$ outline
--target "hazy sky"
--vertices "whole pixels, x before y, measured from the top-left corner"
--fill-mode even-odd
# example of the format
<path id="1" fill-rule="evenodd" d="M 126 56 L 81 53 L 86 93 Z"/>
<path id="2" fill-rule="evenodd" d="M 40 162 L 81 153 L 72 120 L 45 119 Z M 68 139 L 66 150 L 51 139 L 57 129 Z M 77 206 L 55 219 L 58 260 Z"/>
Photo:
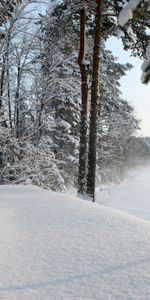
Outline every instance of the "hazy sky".
<path id="1" fill-rule="evenodd" d="M 115 38 L 111 38 L 107 43 L 107 48 L 111 49 L 114 55 L 118 57 L 119 58 L 119 62 L 124 63 L 130 62 L 134 67 L 131 71 L 128 71 L 126 76 L 124 76 L 121 80 L 121 87 L 122 95 L 124 99 L 130 102 L 135 109 L 136 116 L 141 120 L 141 131 L 138 133 L 143 136 L 150 136 L 150 85 L 143 85 L 140 80 L 141 74 L 141 66 L 142 62 L 140 59 L 136 58 L 130 57 L 130 53 L 124 50 L 123 49 L 121 42 Z"/>

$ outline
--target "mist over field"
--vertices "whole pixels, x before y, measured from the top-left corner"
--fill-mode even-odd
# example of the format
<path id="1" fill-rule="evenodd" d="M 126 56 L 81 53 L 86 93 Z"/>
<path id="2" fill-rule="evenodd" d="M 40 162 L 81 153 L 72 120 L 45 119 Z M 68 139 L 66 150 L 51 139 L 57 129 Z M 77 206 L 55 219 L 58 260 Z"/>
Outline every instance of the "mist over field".
<path id="1" fill-rule="evenodd" d="M 110 207 L 120 209 L 138 217 L 145 219 L 150 221 L 150 165 L 150 159 L 142 165 L 131 170 L 125 180 L 120 184 L 114 184 L 108 185 L 102 190 L 98 192 L 98 202 Z"/>

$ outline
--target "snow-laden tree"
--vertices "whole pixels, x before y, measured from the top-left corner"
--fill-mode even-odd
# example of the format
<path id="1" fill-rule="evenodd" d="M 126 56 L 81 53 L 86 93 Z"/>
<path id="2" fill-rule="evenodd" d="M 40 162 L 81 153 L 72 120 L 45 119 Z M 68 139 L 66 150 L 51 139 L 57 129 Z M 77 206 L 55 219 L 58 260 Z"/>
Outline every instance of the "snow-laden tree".
<path id="1" fill-rule="evenodd" d="M 98 161 L 99 171 L 103 180 L 103 175 L 107 170 L 107 175 L 104 176 L 105 180 L 111 181 L 113 178 L 117 178 L 117 180 L 122 180 L 125 173 L 131 167 L 131 163 L 130 158 L 128 155 L 128 141 L 134 136 L 136 131 L 138 127 L 138 122 L 134 116 L 133 112 L 133 108 L 125 101 L 121 99 L 118 99 L 117 107 L 110 107 L 110 113 L 107 112 L 107 119 L 109 116 L 109 123 L 103 121 L 99 123 L 98 130 Z"/>
<path id="2" fill-rule="evenodd" d="M 0 184 L 4 184 L 5 182 L 5 177 L 9 172 L 9 168 L 11 163 L 13 164 L 15 160 L 15 157 L 19 147 L 18 146 L 17 140 L 14 137 L 10 130 L 10 129 L 3 127 L 0 123 Z M 10 182 L 11 180 L 11 175 L 9 178 Z"/>
<path id="3" fill-rule="evenodd" d="M 126 48 L 131 48 L 132 46 L 132 50 L 133 54 L 137 54 L 135 53 L 138 52 L 138 54 L 141 58 L 145 57 L 145 60 L 141 67 L 142 71 L 142 75 L 141 79 L 142 83 L 146 84 L 149 83 L 150 77 L 150 45 L 149 41 L 150 37 L 149 35 L 150 25 L 149 18 L 150 20 L 150 1 L 148 0 L 143 1 L 141 0 L 129 0 L 121 10 L 118 18 L 120 26 L 124 27 L 124 31 L 129 33 L 130 39 L 133 43 L 130 42 L 127 46 L 126 44 Z"/>
<path id="4" fill-rule="evenodd" d="M 10 131 L 10 129 L 4 128 L 0 125 L 0 184 L 20 184 L 18 183 L 33 184 L 45 188 L 49 188 L 53 190 L 64 190 L 65 186 L 64 181 L 57 166 L 56 161 L 54 154 L 51 149 L 52 145 L 51 139 L 45 138 L 43 137 L 36 147 L 34 145 L 31 141 L 18 141 L 13 135 Z"/>
<path id="5" fill-rule="evenodd" d="M 46 19 L 47 25 L 46 27 L 44 23 L 43 48 L 42 59 L 43 63 L 44 85 L 45 94 L 48 100 L 44 110 L 44 117 L 46 113 L 51 114 L 53 121 L 49 133 L 52 138 L 54 144 L 53 148 L 57 159 L 63 163 L 61 167 L 65 172 L 64 177 L 67 183 L 67 178 L 70 173 L 74 176 L 74 165 L 69 162 L 70 157 L 73 163 L 77 161 L 78 148 L 76 148 L 72 142 L 75 140 L 77 146 L 79 141 L 79 137 L 78 133 L 80 124 L 79 117 L 79 105 L 72 99 L 78 98 L 80 94 L 77 67 L 73 58 L 74 52 L 76 57 L 75 47 L 70 46 L 70 52 L 64 55 L 63 43 L 65 34 L 63 33 L 59 40 L 55 38 L 55 31 L 59 30 L 59 21 L 56 11 L 58 10 L 58 6 L 54 13 L 52 13 L 50 20 Z M 123 161 L 123 149 L 125 149 L 125 142 L 133 133 L 137 126 L 137 122 L 132 114 L 133 114 L 133 110 L 127 102 L 121 99 L 119 87 L 119 80 L 131 66 L 118 64 L 110 51 L 103 50 L 101 57 L 103 68 L 102 66 L 101 95 L 101 108 L 99 125 L 98 147 L 99 159 L 99 165 L 102 164 L 101 168 L 106 165 L 106 161 L 112 164 L 112 160 L 114 159 L 114 164 L 125 164 Z M 99 149 L 103 149 L 103 141 L 106 140 L 106 133 L 110 132 L 109 140 L 105 141 L 105 144 L 108 143 L 107 150 L 104 154 L 103 158 L 103 151 L 99 151 Z M 82 61 L 86 68 L 90 68 L 91 59 Z M 74 111 L 78 116 L 75 122 L 76 122 L 76 128 L 71 121 L 73 113 L 73 121 L 74 119 Z M 90 57 L 92 51 L 90 42 L 87 46 L 88 57 Z M 90 83 L 91 69 L 88 70 L 89 82 L 89 89 L 90 87 Z M 76 37 L 74 32 L 73 40 L 77 40 L 79 32 L 76 32 Z M 125 140 L 120 137 L 125 137 L 124 132 L 124 128 L 128 133 Z M 68 95 L 68 91 L 71 97 L 69 101 L 65 105 Z M 65 10 L 61 4 L 60 11 L 64 12 Z M 72 85 L 77 93 L 72 92 Z M 73 100 L 74 106 L 72 108 L 72 103 L 71 99 Z M 68 43 L 66 43 L 66 49 L 68 49 Z M 72 45 L 72 43 L 70 39 L 70 45 Z M 72 176 L 68 178 L 72 180 Z M 61 19 L 63 22 L 63 15 Z M 75 71 L 73 77 L 73 70 Z M 75 25 L 78 29 L 76 22 Z"/>
<path id="6" fill-rule="evenodd" d="M 103 180 L 103 174 L 105 174 L 107 168 L 108 181 L 113 174 L 115 168 L 115 177 L 120 176 L 120 170 L 126 169 L 128 164 L 128 160 L 125 156 L 125 152 L 126 146 L 130 137 L 134 135 L 138 126 L 138 122 L 134 116 L 134 111 L 131 105 L 127 101 L 123 100 L 121 96 L 120 85 L 119 81 L 126 73 L 126 71 L 130 70 L 132 66 L 129 64 L 124 65 L 117 62 L 116 58 L 112 54 L 112 52 L 107 50 L 104 47 L 102 50 L 102 60 L 101 89 L 101 99 L 100 116 L 98 124 L 98 132 L 97 155 L 97 160 L 98 168 Z M 106 178 L 106 174 L 104 177 Z"/>
<path id="7" fill-rule="evenodd" d="M 11 18 L 13 10 L 16 8 L 14 7 L 22 1 L 20 0 L 1 0 L 0 7 L 0 25 L 4 24 L 9 18 Z"/>
<path id="8" fill-rule="evenodd" d="M 47 188 L 64 190 L 70 184 L 77 183 L 78 163 L 81 164 L 81 152 L 82 148 L 85 169 L 84 178 L 84 192 L 85 188 L 87 169 L 88 164 L 93 168 L 93 156 L 87 161 L 89 128 L 89 116 L 91 112 L 91 126 L 98 126 L 98 146 L 96 150 L 96 134 L 92 135 L 92 131 L 90 128 L 90 139 L 94 136 L 94 145 L 90 144 L 91 150 L 98 151 L 98 166 L 103 174 L 103 167 L 109 164 L 121 165 L 124 161 L 123 157 L 128 157 L 126 144 L 132 136 L 136 122 L 132 109 L 128 103 L 121 99 L 118 81 L 129 66 L 120 65 L 114 58 L 111 53 L 103 50 L 102 43 L 111 35 L 121 34 L 125 46 L 135 50 L 133 52 L 139 55 L 144 54 L 143 47 L 148 45 L 145 30 L 148 23 L 147 19 L 138 19 L 134 29 L 135 38 L 127 26 L 116 25 L 116 21 L 124 1 L 100 1 L 103 6 L 103 11 L 100 21 L 98 12 L 97 16 L 98 28 L 100 24 L 101 31 L 96 31 L 93 39 L 96 9 L 97 11 L 96 1 L 74 1 L 66 0 L 57 4 L 53 3 L 53 7 L 45 16 L 41 15 L 35 18 L 27 8 L 30 1 L 24 1 L 14 8 L 9 20 L 1 27 L 2 35 L 0 50 L 2 59 L 0 77 L 1 101 L 3 108 L 0 120 L 1 124 L 6 126 L 3 139 L 8 138 L 8 144 L 4 142 L 0 153 L 1 165 L 1 181 L 17 183 L 24 182 L 30 182 Z M 137 48 L 131 47 L 140 41 L 140 22 L 144 22 L 144 31 L 142 42 Z M 83 107 L 86 111 L 86 128 L 83 126 L 86 139 L 81 128 L 84 124 L 82 116 Z M 97 33 L 101 33 L 101 46 L 98 50 L 99 43 L 97 37 Z M 96 56 L 100 60 L 101 68 L 98 66 Z M 140 5 L 137 12 L 146 8 Z M 93 58 L 93 43 L 95 53 Z M 88 180 L 91 184 L 91 174 Z M 84 22 L 80 21 L 84 15 Z M 94 192 L 92 182 L 92 194 Z M 97 131 L 97 127 L 92 127 Z M 91 110 L 89 108 L 91 103 Z"/>
<path id="9" fill-rule="evenodd" d="M 70 182 L 73 184 L 74 178 L 76 178 L 78 162 L 79 133 L 80 111 L 80 82 L 79 71 L 77 63 L 77 51 L 65 37 L 62 33 L 59 36 L 60 16 L 63 18 L 64 11 L 61 6 L 58 6 L 43 19 L 42 23 L 43 23 L 41 31 L 42 33 L 40 38 L 43 43 L 43 48 L 41 52 L 41 58 L 42 68 L 41 79 L 43 83 L 43 95 L 44 99 L 43 117 L 50 116 L 52 121 L 51 127 L 45 126 L 44 132 L 52 138 L 53 144 L 53 149 L 56 158 L 59 162 L 58 167 L 63 175 L 66 185 Z M 62 9 L 62 16 L 58 8 Z"/>
<path id="10" fill-rule="evenodd" d="M 24 134 L 23 132 L 25 129 L 25 114 L 29 101 L 27 103 L 27 96 L 29 89 L 29 76 L 31 79 L 31 74 L 29 75 L 31 68 L 31 62 L 33 54 L 34 32 L 31 33 L 31 26 L 33 22 L 28 14 L 27 9 L 29 2 L 26 1 L 26 4 L 21 4 L 16 6 L 13 11 L 9 19 L 1 29 L 3 33 L 4 37 L 0 46 L 1 58 L 0 83 L 0 104 L 3 117 L 7 126 L 14 130 L 17 137 L 19 137 Z"/>
<path id="11" fill-rule="evenodd" d="M 81 133 L 86 137 L 80 139 L 80 149 L 84 149 L 84 153 L 82 153 L 82 158 L 83 162 L 82 164 L 83 168 L 79 168 L 79 183 L 80 185 L 79 190 L 81 193 L 85 193 L 85 189 L 86 173 L 87 175 L 87 193 L 91 195 L 94 199 L 96 164 L 96 140 L 97 128 L 98 104 L 100 100 L 101 86 L 96 83 L 100 82 L 99 77 L 99 64 L 101 68 L 100 53 L 100 43 L 105 39 L 112 35 L 121 36 L 125 50 L 130 49 L 134 55 L 143 56 L 149 39 L 147 32 L 149 25 L 148 18 L 149 20 L 149 12 L 147 9 L 147 2 L 136 1 L 132 2 L 137 10 L 132 7 L 134 12 L 134 18 L 129 26 L 125 27 L 123 23 L 117 24 L 118 17 L 122 9 L 127 4 L 123 1 L 104 1 L 100 0 L 94 1 L 73 1 L 65 0 L 62 5 L 66 6 L 70 11 L 71 15 L 74 19 L 75 25 L 80 14 L 80 47 L 80 53 L 82 52 L 86 53 L 86 42 L 85 35 L 89 36 L 92 32 L 93 40 L 93 52 L 91 61 L 92 65 L 91 87 L 88 91 L 91 99 L 90 116 L 89 144 L 88 151 L 88 163 L 87 160 L 87 149 L 86 145 L 87 141 L 87 130 L 85 130 Z M 83 106 L 81 111 L 84 111 L 84 107 L 88 107 L 87 82 L 87 77 L 84 75 L 84 81 L 82 75 L 86 74 L 84 68 L 81 69 L 81 80 L 82 102 Z M 86 112 L 84 117 L 83 115 L 83 121 L 84 127 L 88 127 L 84 121 L 88 118 Z M 68 29 L 67 24 L 67 18 L 64 27 Z M 124 15 L 119 19 L 122 21 Z M 82 68 L 82 59 L 80 65 Z M 68 20 L 73 19 L 68 17 Z M 83 141 L 84 145 L 82 145 L 82 139 Z M 83 38 L 81 42 L 81 37 Z M 86 84 L 82 83 L 86 82 Z"/>
<path id="12" fill-rule="evenodd" d="M 41 129 L 40 123 L 41 107 L 39 111 L 39 97 L 41 97 L 41 85 L 38 81 L 42 78 L 39 75 L 41 65 L 38 59 L 40 52 L 40 44 L 37 43 L 37 37 L 39 26 L 35 26 L 35 21 L 27 7 L 30 5 L 30 1 L 27 1 L 15 7 L 10 17 L 2 28 L 4 37 L 0 46 L 2 59 L 1 70 L 1 81 L 0 88 L 1 94 L 1 99 L 3 103 L 3 112 L 0 119 L 1 126 L 5 123 L 6 130 L 1 128 L 0 134 L 1 142 L 0 159 L 1 183 L 20 183 L 30 182 L 41 186 L 45 188 L 58 189 L 64 189 L 64 182 L 56 164 L 55 154 L 52 151 L 52 145 L 51 140 L 43 131 L 42 140 L 40 138 L 39 133 Z M 37 138 L 38 131 L 38 140 Z"/>

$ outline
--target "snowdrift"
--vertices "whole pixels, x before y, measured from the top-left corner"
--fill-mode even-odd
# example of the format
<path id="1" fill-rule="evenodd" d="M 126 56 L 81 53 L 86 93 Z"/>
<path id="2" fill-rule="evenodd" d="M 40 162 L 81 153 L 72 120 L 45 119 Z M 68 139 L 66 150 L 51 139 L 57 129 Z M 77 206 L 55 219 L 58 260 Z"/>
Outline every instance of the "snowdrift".
<path id="1" fill-rule="evenodd" d="M 136 299 L 146 300 L 150 299 L 150 223 L 114 209 L 105 207 L 72 197 L 65 195 L 46 191 L 30 186 L 0 186 L 0 300 L 63 300 L 81 300 Z"/>

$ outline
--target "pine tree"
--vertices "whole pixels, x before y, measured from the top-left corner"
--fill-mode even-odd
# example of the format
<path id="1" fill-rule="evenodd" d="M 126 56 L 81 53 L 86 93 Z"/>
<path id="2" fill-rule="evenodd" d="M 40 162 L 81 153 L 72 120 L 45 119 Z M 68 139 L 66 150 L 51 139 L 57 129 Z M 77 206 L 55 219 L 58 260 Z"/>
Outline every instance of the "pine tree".
<path id="1" fill-rule="evenodd" d="M 87 164 L 87 154 L 88 148 L 87 150 L 88 142 L 88 120 L 89 98 L 89 86 L 88 88 L 89 80 L 88 81 L 89 73 L 89 62 L 86 58 L 87 45 L 86 41 L 87 19 L 86 10 L 84 6 L 80 11 L 80 46 L 78 59 L 78 63 L 80 68 L 81 78 L 81 111 L 80 132 L 80 138 L 79 159 L 79 165 L 78 186 L 78 193 L 81 194 L 85 194 L 86 192 L 86 184 Z"/>
<path id="2" fill-rule="evenodd" d="M 87 193 L 91 198 L 92 196 L 92 201 L 95 202 L 95 188 L 96 166 L 96 153 L 97 131 L 98 109 L 98 108 L 100 97 L 100 49 L 102 36 L 101 33 L 102 21 L 102 17 L 103 1 L 101 0 L 97 0 L 96 2 L 95 21 L 94 36 L 93 57 L 93 69 L 92 74 L 91 95 L 91 99 L 90 120 L 89 141 L 88 158 L 88 163 L 87 184 Z"/>

